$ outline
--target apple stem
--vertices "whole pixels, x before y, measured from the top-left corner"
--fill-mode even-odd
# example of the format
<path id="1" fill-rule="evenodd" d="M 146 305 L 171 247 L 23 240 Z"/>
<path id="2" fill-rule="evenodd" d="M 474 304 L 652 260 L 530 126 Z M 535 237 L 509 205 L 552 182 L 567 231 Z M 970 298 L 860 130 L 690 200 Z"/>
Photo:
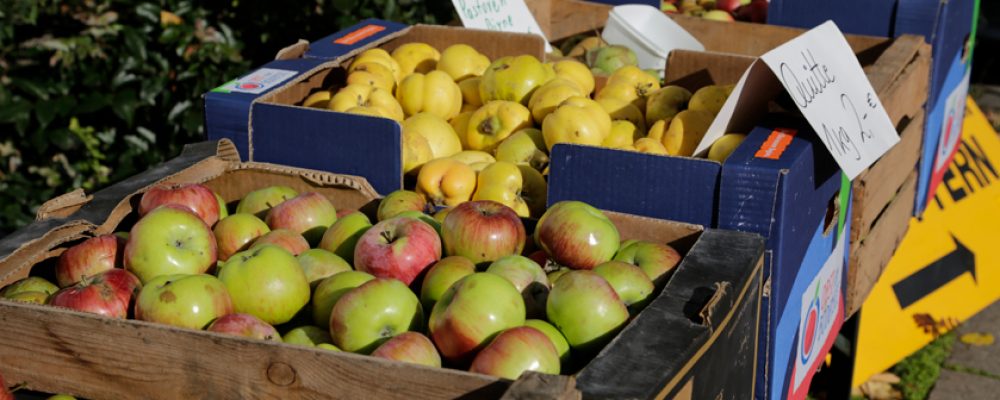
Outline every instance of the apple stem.
<path id="1" fill-rule="evenodd" d="M 394 237 L 391 232 L 387 231 L 383 231 L 382 230 L 381 235 L 386 241 L 386 242 L 390 243 L 394 241 Z"/>

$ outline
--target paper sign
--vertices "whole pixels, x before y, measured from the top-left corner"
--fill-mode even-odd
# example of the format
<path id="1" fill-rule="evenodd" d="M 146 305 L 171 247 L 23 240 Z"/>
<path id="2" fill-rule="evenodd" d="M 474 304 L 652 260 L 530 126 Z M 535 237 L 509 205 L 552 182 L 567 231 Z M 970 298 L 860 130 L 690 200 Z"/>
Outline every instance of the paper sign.
<path id="1" fill-rule="evenodd" d="M 852 179 L 873 163 L 900 140 L 895 128 L 842 33 L 831 20 L 765 54 L 748 69 L 697 148 L 696 153 L 704 151 L 718 138 L 727 132 L 748 130 L 755 119 L 777 93 L 774 88 L 785 90 L 813 128 L 848 177 Z"/>
<path id="2" fill-rule="evenodd" d="M 545 38 L 545 36 L 534 17 L 528 8 L 524 0 L 451 0 L 464 26 L 471 28 L 507 32 L 536 34 Z M 546 37 L 545 41 L 546 52 L 550 52 L 552 49 Z"/>

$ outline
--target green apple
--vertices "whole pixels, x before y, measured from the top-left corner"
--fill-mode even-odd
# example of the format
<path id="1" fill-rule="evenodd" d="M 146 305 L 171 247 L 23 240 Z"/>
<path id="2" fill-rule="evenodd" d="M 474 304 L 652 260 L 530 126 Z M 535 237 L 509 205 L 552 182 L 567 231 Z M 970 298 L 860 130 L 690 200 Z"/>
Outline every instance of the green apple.
<path id="1" fill-rule="evenodd" d="M 382 221 L 393 217 L 405 211 L 415 211 L 422 212 L 427 209 L 427 202 L 423 196 L 413 191 L 405 190 L 398 190 L 388 194 L 380 202 L 377 211 L 377 220 Z"/>
<path id="2" fill-rule="evenodd" d="M 435 303 L 439 300 L 447 289 L 455 282 L 462 278 L 475 272 L 475 266 L 471 261 L 464 257 L 460 256 L 451 256 L 441 259 L 429 268 L 422 282 L 420 292 L 420 299 L 425 310 L 430 311 Z"/>
<path id="3" fill-rule="evenodd" d="M 441 232 L 441 222 L 437 220 L 432 216 L 419 211 L 405 211 L 396 215 L 396 217 L 400 217 L 413 218 L 421 221 L 426 223 L 435 229 L 439 236 Z"/>
<path id="4" fill-rule="evenodd" d="M 429 322 L 430 333 L 434 342 L 444 358 L 459 364 L 466 363 L 497 334 L 506 329 L 522 325 L 525 320 L 525 305 L 522 297 L 512 283 L 497 275 L 483 272 L 465 276 L 453 284 L 433 307 Z"/>
<path id="5" fill-rule="evenodd" d="M 575 269 L 591 269 L 601 263 L 611 260 L 618 250 L 620 243 L 620 235 L 614 224 L 600 211 L 585 203 L 577 201 L 561 201 L 551 206 L 538 221 L 534 235 L 536 243 L 557 263 Z"/>
<path id="6" fill-rule="evenodd" d="M 544 318 L 546 300 L 550 286 L 545 272 L 536 262 L 526 257 L 518 255 L 508 255 L 495 261 L 487 268 L 486 272 L 496 274 L 509 280 L 522 295 L 525 303 L 527 318 Z"/>
<path id="7" fill-rule="evenodd" d="M 564 336 L 552 325 L 544 320 L 534 319 L 525 320 L 525 326 L 529 326 L 538 330 L 547 336 L 556 349 L 560 362 L 565 364 L 569 359 L 569 355 L 570 347 Z"/>
<path id="8" fill-rule="evenodd" d="M 575 270 L 567 273 L 557 280 L 549 294 L 546 311 L 549 321 L 562 333 L 573 350 L 588 353 L 594 353 L 606 344 L 627 322 L 629 314 L 625 304 L 621 301 L 611 285 L 602 277 L 591 271 Z"/>
<path id="9" fill-rule="evenodd" d="M 250 314 L 240 313 L 231 313 L 218 318 L 211 323 L 205 329 L 209 331 L 260 340 L 281 342 L 282 338 L 275 328 L 271 325 Z"/>
<path id="10" fill-rule="evenodd" d="M 329 326 L 330 315 L 334 306 L 341 297 L 349 291 L 375 278 L 373 275 L 359 271 L 352 270 L 338 273 L 322 280 L 315 288 L 312 296 L 311 305 L 314 323 L 318 326 L 325 327 Z"/>
<path id="11" fill-rule="evenodd" d="M 311 287 L 314 288 L 323 279 L 340 272 L 352 270 L 352 266 L 342 258 L 331 252 L 323 249 L 315 248 L 317 249 L 310 249 L 298 255 L 297 259 Z"/>
<path id="12" fill-rule="evenodd" d="M 20 293 L 27 292 L 40 292 L 49 295 L 59 290 L 57 286 L 42 277 L 30 276 L 14 282 L 0 290 L 0 297 L 5 298 L 9 298 Z"/>
<path id="13" fill-rule="evenodd" d="M 127 270 L 133 273 L 145 284 L 158 276 L 180 274 L 203 274 L 216 263 L 217 247 L 216 240 L 212 232 L 202 219 L 185 207 L 173 204 L 168 204 L 152 210 L 143 217 L 132 227 L 124 252 L 124 264 Z"/>
<path id="14" fill-rule="evenodd" d="M 520 326 L 503 331 L 482 350 L 477 354 L 470 367 L 470 372 L 482 373 L 512 380 L 517 379 L 525 370 L 558 375 L 560 371 L 560 360 L 556 348 L 544 333 L 530 326 Z"/>
<path id="15" fill-rule="evenodd" d="M 566 267 L 561 267 L 557 269 L 546 274 L 549 281 L 550 285 L 554 285 L 557 280 L 566 273 L 573 270 Z"/>
<path id="16" fill-rule="evenodd" d="M 294 256 L 280 246 L 266 245 L 235 254 L 221 267 L 219 278 L 229 290 L 236 312 L 251 314 L 272 325 L 277 325 L 288 321 L 304 306 L 310 301 L 310 287 L 305 274 Z"/>
<path id="17" fill-rule="evenodd" d="M 253 241 L 250 247 L 252 249 L 266 245 L 276 245 L 281 247 L 295 256 L 297 256 L 310 248 L 309 244 L 301 234 L 285 229 L 276 229 L 267 233 Z"/>
<path id="18" fill-rule="evenodd" d="M 268 212 L 265 221 L 271 229 L 287 229 L 300 234 L 312 245 L 318 244 L 326 230 L 336 221 L 336 210 L 332 203 L 324 196 L 315 192 L 308 192 L 287 200 L 271 208 Z"/>
<path id="19" fill-rule="evenodd" d="M 317 348 L 319 348 L 332 351 L 341 352 L 342 350 L 331 343 L 321 343 L 316 345 Z"/>
<path id="20" fill-rule="evenodd" d="M 284 186 L 272 186 L 253 191 L 245 195 L 238 204 L 236 209 L 236 213 L 247 213 L 256 215 L 259 219 L 264 219 L 271 208 L 287 200 L 298 196 L 298 192 L 290 187 Z"/>
<path id="21" fill-rule="evenodd" d="M 231 256 L 236 253 L 247 249 L 254 240 L 270 232 L 270 229 L 265 222 L 251 214 L 239 213 L 221 219 L 212 230 L 216 239 L 218 251 L 218 261 L 225 261 Z"/>
<path id="22" fill-rule="evenodd" d="M 322 343 L 332 343 L 332 340 L 327 329 L 320 328 L 316 326 L 308 325 L 297 327 L 285 333 L 282 337 L 283 343 L 294 344 L 304 346 L 315 346 Z"/>
<path id="23" fill-rule="evenodd" d="M 645 307 L 653 298 L 654 286 L 652 280 L 637 266 L 620 261 L 609 261 L 596 266 L 593 271 L 605 279 L 610 284 L 624 304 L 629 308 L 631 314 L 635 315 Z"/>
<path id="24" fill-rule="evenodd" d="M 434 367 L 441 367 L 441 359 L 439 354 L 430 339 L 420 333 L 411 331 L 401 333 L 391 338 L 373 351 L 371 356 L 378 357 L 403 362 L 418 364 Z"/>
<path id="25" fill-rule="evenodd" d="M 317 247 L 323 249 L 330 251 L 339 256 L 349 263 L 353 265 L 354 249 L 358 240 L 372 225 L 370 221 L 366 215 L 360 212 L 353 212 L 338 219 L 324 234 Z"/>
<path id="26" fill-rule="evenodd" d="M 217 193 L 213 191 L 213 193 L 218 203 L 219 210 L 219 214 L 218 219 L 221 220 L 225 218 L 230 215 L 227 205 L 224 199 Z"/>
<path id="27" fill-rule="evenodd" d="M 188 275 L 179 274 L 175 275 L 162 275 L 152 279 L 141 288 L 135 306 L 135 319 L 166 324 L 200 330 L 217 318 L 233 312 L 232 300 L 224 284 L 214 276 L 205 274 L 196 274 Z"/>
<path id="28" fill-rule="evenodd" d="M 613 259 L 616 261 L 620 261 L 632 264 L 637 266 L 645 272 L 653 282 L 655 287 L 662 287 L 666 282 L 682 258 L 679 253 L 671 246 L 664 244 L 641 241 L 634 241 L 630 243 L 623 242 L 622 247 Z"/>
<path id="29" fill-rule="evenodd" d="M 419 330 L 422 326 L 423 315 L 418 298 L 404 283 L 396 279 L 386 278 L 377 278 L 367 282 L 343 295 L 336 303 L 332 310 L 329 323 L 331 336 L 335 345 L 344 351 L 368 354 L 392 337 L 403 332 Z"/>
<path id="30" fill-rule="evenodd" d="M 37 304 L 42 305 L 46 304 L 48 299 L 51 295 L 44 292 L 30 291 L 25 291 L 16 293 L 6 296 L 1 296 L 4 298 L 15 301 Z"/>

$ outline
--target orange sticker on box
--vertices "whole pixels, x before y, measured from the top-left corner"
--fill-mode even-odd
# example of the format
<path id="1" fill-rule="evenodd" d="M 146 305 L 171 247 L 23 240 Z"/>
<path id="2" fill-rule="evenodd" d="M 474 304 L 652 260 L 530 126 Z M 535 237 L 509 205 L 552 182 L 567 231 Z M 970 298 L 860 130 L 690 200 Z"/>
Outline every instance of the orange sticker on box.
<path id="1" fill-rule="evenodd" d="M 344 45 L 352 45 L 358 42 L 386 29 L 384 26 L 378 25 L 367 25 L 342 37 L 335 40 L 334 43 Z"/>
<path id="2" fill-rule="evenodd" d="M 797 132 L 796 130 L 787 128 L 776 128 L 771 133 L 755 154 L 755 158 L 761 158 L 774 160 L 778 160 L 791 142 L 793 137 Z"/>

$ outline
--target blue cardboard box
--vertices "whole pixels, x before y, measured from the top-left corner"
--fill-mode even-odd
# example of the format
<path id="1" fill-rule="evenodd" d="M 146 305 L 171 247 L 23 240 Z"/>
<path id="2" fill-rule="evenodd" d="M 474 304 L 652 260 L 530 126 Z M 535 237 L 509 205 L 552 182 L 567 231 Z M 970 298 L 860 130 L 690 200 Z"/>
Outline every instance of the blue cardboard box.
<path id="1" fill-rule="evenodd" d="M 846 281 L 850 230 L 850 184 L 845 184 L 839 169 L 816 135 L 808 128 L 795 130 L 758 127 L 752 131 L 744 142 L 723 164 L 720 185 L 718 227 L 761 234 L 767 240 L 763 273 L 768 295 L 763 298 L 758 364 L 757 398 L 782 399 L 805 399 L 812 376 L 831 347 L 845 316 Z"/>
<path id="2" fill-rule="evenodd" d="M 844 32 L 894 37 L 906 34 L 921 34 L 932 47 L 931 81 L 928 95 L 922 153 L 920 162 L 914 211 L 919 217 L 932 196 L 954 154 L 961 134 L 965 100 L 968 89 L 975 21 L 978 16 L 978 0 L 852 0 L 832 2 L 819 0 L 772 0 L 769 9 L 768 23 L 773 24 L 810 28 L 829 19 L 833 19 Z"/>
<path id="3" fill-rule="evenodd" d="M 403 187 L 402 151 L 400 125 L 392 120 L 299 106 L 313 90 L 344 84 L 344 68 L 355 54 L 372 47 L 380 47 L 390 51 L 404 43 L 423 42 L 442 50 L 452 44 L 463 43 L 471 45 L 491 59 L 509 55 L 530 54 L 540 58 L 544 57 L 544 43 L 540 36 L 467 29 L 456 27 L 420 25 L 410 26 L 387 21 L 370 19 L 309 44 L 300 42 L 281 51 L 277 59 L 215 89 L 205 95 L 205 122 L 207 138 L 211 140 L 228 139 L 235 143 L 244 160 L 274 163 L 365 177 L 379 193 L 383 195 Z"/>

